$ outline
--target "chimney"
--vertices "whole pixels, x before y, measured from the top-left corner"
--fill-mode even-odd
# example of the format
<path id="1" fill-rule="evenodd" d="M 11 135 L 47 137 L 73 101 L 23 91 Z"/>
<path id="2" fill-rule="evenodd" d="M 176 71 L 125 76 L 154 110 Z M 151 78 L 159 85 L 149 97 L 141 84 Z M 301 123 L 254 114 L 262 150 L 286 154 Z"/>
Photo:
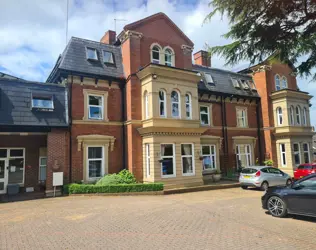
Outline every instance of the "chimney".
<path id="1" fill-rule="evenodd" d="M 205 66 L 207 67 L 211 67 L 211 55 L 210 57 L 207 51 L 205 51 L 201 50 L 197 52 L 194 55 L 194 63 L 197 65 Z"/>
<path id="2" fill-rule="evenodd" d="M 116 32 L 111 30 L 108 30 L 105 34 L 101 39 L 100 42 L 102 43 L 109 44 L 113 45 L 116 41 Z"/>

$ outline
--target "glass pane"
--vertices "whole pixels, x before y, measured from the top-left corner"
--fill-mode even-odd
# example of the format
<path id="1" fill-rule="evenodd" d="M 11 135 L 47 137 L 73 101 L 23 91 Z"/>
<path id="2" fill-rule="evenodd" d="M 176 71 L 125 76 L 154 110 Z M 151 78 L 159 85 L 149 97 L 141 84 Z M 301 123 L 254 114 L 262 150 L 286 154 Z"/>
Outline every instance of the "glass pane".
<path id="1" fill-rule="evenodd" d="M 92 160 L 94 161 L 89 161 L 89 178 L 102 177 L 101 174 L 101 167 L 102 161 L 100 160 Z"/>
<path id="2" fill-rule="evenodd" d="M 178 117 L 179 115 L 179 104 L 177 103 L 173 103 L 172 106 L 172 116 L 174 117 Z"/>
<path id="3" fill-rule="evenodd" d="M 204 113 L 205 114 L 206 113 L 207 115 L 208 111 L 208 108 L 206 107 L 200 107 L 200 113 Z"/>
<path id="4" fill-rule="evenodd" d="M 299 145 L 297 144 L 293 144 L 293 150 L 295 151 L 299 151 Z"/>
<path id="5" fill-rule="evenodd" d="M 284 152 L 282 155 L 282 161 L 283 165 L 286 165 L 286 156 Z"/>
<path id="6" fill-rule="evenodd" d="M 159 61 L 159 52 L 155 51 L 153 51 L 152 55 L 153 59 Z"/>
<path id="7" fill-rule="evenodd" d="M 210 147 L 208 146 L 202 146 L 202 155 L 209 155 L 210 153 Z"/>
<path id="8" fill-rule="evenodd" d="M 281 144 L 281 151 L 284 152 L 285 152 L 285 144 Z"/>
<path id="9" fill-rule="evenodd" d="M 209 123 L 208 119 L 208 115 L 206 114 L 201 114 L 201 124 L 204 125 L 208 125 Z"/>
<path id="10" fill-rule="evenodd" d="M 192 145 L 190 144 L 182 144 L 181 147 L 181 155 L 192 155 Z"/>
<path id="11" fill-rule="evenodd" d="M 4 190 L 4 182 L 0 182 L 0 189 L 1 191 Z"/>
<path id="12" fill-rule="evenodd" d="M 212 160 L 213 159 L 209 156 L 204 156 L 203 159 L 203 168 L 206 169 L 211 169 L 213 165 Z"/>
<path id="13" fill-rule="evenodd" d="M 316 177 L 311 177 L 313 178 L 310 178 L 306 180 L 301 182 L 300 185 L 300 186 L 308 188 L 316 189 Z"/>
<path id="14" fill-rule="evenodd" d="M 11 149 L 10 152 L 10 157 L 23 157 L 23 150 L 21 149 Z"/>
<path id="15" fill-rule="evenodd" d="M 182 161 L 183 159 L 182 165 L 183 163 L 183 173 L 193 173 L 193 166 L 192 157 L 183 157 L 183 158 Z"/>
<path id="16" fill-rule="evenodd" d="M 0 161 L 0 178 L 4 178 L 5 170 L 5 161 Z"/>
<path id="17" fill-rule="evenodd" d="M 89 147 L 88 150 L 88 159 L 98 159 L 102 158 L 102 147 Z"/>
<path id="18" fill-rule="evenodd" d="M 39 180 L 42 181 L 46 180 L 46 167 L 40 167 L 40 175 Z"/>
<path id="19" fill-rule="evenodd" d="M 163 158 L 162 167 L 162 174 L 165 175 L 172 175 L 174 174 L 173 169 L 173 158 L 165 158 L 164 160 Z"/>
<path id="20" fill-rule="evenodd" d="M 215 146 L 211 146 L 211 153 L 214 154 L 215 154 Z"/>
<path id="21" fill-rule="evenodd" d="M 303 149 L 304 151 L 308 151 L 308 144 L 304 143 L 306 144 L 303 144 Z"/>
<path id="22" fill-rule="evenodd" d="M 51 99 L 41 99 L 39 98 L 33 97 L 32 102 L 32 107 L 43 108 L 48 108 L 52 109 L 53 107 L 53 100 Z"/>
<path id="23" fill-rule="evenodd" d="M 160 102 L 160 115 L 163 116 L 165 115 L 165 107 L 164 102 Z"/>
<path id="24" fill-rule="evenodd" d="M 87 48 L 87 53 L 88 59 L 97 59 L 96 52 L 96 50 L 95 49 Z"/>
<path id="25" fill-rule="evenodd" d="M 93 105 L 100 106 L 102 105 L 102 97 L 100 96 L 89 96 L 89 105 Z"/>
<path id="26" fill-rule="evenodd" d="M 174 102 L 179 102 L 179 96 L 177 92 L 176 91 L 172 91 L 171 96 L 171 100 Z"/>
<path id="27" fill-rule="evenodd" d="M 22 158 L 19 158 L 15 159 L 10 159 L 9 162 L 9 179 L 8 183 L 10 184 L 23 183 L 24 164 L 24 159 Z"/>
<path id="28" fill-rule="evenodd" d="M 45 157 L 46 158 L 43 157 L 41 158 L 40 159 L 40 165 L 42 166 L 46 166 L 47 164 L 47 158 Z"/>
<path id="29" fill-rule="evenodd" d="M 7 149 L 0 149 L 0 158 L 6 158 L 7 156 Z"/>
<path id="30" fill-rule="evenodd" d="M 113 55 L 112 53 L 107 51 L 103 51 L 103 58 L 105 63 L 114 63 L 113 59 Z"/>
<path id="31" fill-rule="evenodd" d="M 162 144 L 161 147 L 161 156 L 173 156 L 173 145 L 171 144 Z"/>
<path id="32" fill-rule="evenodd" d="M 191 114 L 190 109 L 190 105 L 188 104 L 186 104 L 186 117 L 190 118 L 189 117 L 191 116 L 190 112 Z"/>
<path id="33" fill-rule="evenodd" d="M 304 163 L 309 163 L 309 153 L 307 152 L 308 153 L 304 152 Z"/>
<path id="34" fill-rule="evenodd" d="M 185 101 L 186 103 L 190 103 L 190 97 L 187 93 L 185 96 Z"/>
<path id="35" fill-rule="evenodd" d="M 211 161 L 213 168 L 216 168 L 216 160 L 214 155 L 212 155 L 211 160 L 212 158 L 212 163 Z"/>
<path id="36" fill-rule="evenodd" d="M 89 107 L 89 118 L 100 119 L 102 119 L 102 115 L 101 108 L 99 107 Z"/>
<path id="37" fill-rule="evenodd" d="M 165 98 L 164 92 L 163 91 L 159 91 L 159 100 L 163 101 Z"/>
<path id="38" fill-rule="evenodd" d="M 294 155 L 295 162 L 296 166 L 298 164 L 300 164 L 300 157 L 298 152 L 297 151 Z"/>

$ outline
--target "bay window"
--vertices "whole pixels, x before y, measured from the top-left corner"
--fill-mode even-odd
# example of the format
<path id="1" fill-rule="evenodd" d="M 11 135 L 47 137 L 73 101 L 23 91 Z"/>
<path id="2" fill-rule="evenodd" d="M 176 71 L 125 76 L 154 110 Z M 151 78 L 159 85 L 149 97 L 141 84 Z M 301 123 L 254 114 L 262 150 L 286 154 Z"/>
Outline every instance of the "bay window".
<path id="1" fill-rule="evenodd" d="M 283 108 L 279 107 L 277 109 L 277 122 L 279 126 L 283 124 L 283 116 L 282 109 Z"/>
<path id="2" fill-rule="evenodd" d="M 280 144 L 280 151 L 281 165 L 282 167 L 286 167 L 286 151 L 285 144 L 281 143 L 283 144 Z"/>
<path id="3" fill-rule="evenodd" d="M 176 176 L 175 165 L 175 149 L 174 144 L 161 144 L 161 171 L 162 177 L 166 177 L 164 178 L 170 177 L 174 177 Z"/>
<path id="4" fill-rule="evenodd" d="M 171 103 L 172 117 L 175 118 L 180 118 L 181 115 L 179 114 L 181 113 L 180 110 L 180 96 L 178 92 L 176 91 L 172 91 L 171 94 Z"/>
<path id="5" fill-rule="evenodd" d="M 301 110 L 299 106 L 296 106 L 296 121 L 297 125 L 300 125 L 301 123 Z"/>
<path id="6" fill-rule="evenodd" d="M 160 90 L 159 93 L 159 113 L 160 117 L 166 117 L 166 92 L 164 90 Z"/>
<path id="7" fill-rule="evenodd" d="M 310 158 L 309 145 L 308 143 L 303 143 L 303 149 L 304 163 L 308 163 L 310 162 Z"/>
<path id="8" fill-rule="evenodd" d="M 290 108 L 290 125 L 294 125 L 295 124 L 294 117 L 294 108 L 292 105 Z"/>
<path id="9" fill-rule="evenodd" d="M 294 159 L 295 165 L 299 165 L 301 163 L 300 158 L 300 144 L 298 143 L 294 143 L 293 145 Z"/>
<path id="10" fill-rule="evenodd" d="M 181 144 L 181 149 L 182 167 L 182 171 L 183 175 L 193 175 L 195 174 L 194 163 L 194 148 L 193 144 Z"/>
<path id="11" fill-rule="evenodd" d="M 187 119 L 191 119 L 192 117 L 192 109 L 191 96 L 190 94 L 186 94 L 185 97 L 186 113 L 186 117 Z"/>
<path id="12" fill-rule="evenodd" d="M 146 158 L 145 156 L 146 164 L 146 171 L 147 177 L 149 177 L 151 173 L 150 172 L 150 144 L 145 144 L 145 152 Z"/>
<path id="13" fill-rule="evenodd" d="M 303 125 L 307 126 L 305 125 L 307 125 L 307 111 L 305 107 L 303 109 Z"/>

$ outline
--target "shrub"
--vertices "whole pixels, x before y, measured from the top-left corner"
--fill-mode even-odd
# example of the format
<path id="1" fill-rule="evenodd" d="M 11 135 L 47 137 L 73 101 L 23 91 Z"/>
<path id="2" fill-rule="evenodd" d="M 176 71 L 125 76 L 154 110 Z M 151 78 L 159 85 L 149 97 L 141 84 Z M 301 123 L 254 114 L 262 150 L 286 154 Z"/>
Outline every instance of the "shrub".
<path id="1" fill-rule="evenodd" d="M 118 175 L 119 176 L 122 178 L 123 182 L 123 183 L 127 184 L 131 184 L 136 183 L 136 179 L 134 175 L 130 172 L 127 170 L 123 170 L 119 172 Z"/>
<path id="2" fill-rule="evenodd" d="M 266 159 L 264 162 L 265 165 L 268 166 L 273 166 L 273 161 L 270 159 Z"/>
<path id="3" fill-rule="evenodd" d="M 122 177 L 116 174 L 108 174 L 110 175 L 106 175 L 99 180 L 97 181 L 96 185 L 99 186 L 109 185 L 122 184 L 124 183 L 124 181 Z"/>
<path id="4" fill-rule="evenodd" d="M 82 184 L 70 184 L 69 187 L 69 193 L 72 194 L 77 194 L 96 193 L 116 193 L 137 192 L 141 192 L 158 191 L 162 191 L 163 189 L 163 185 L 162 183 L 142 184 L 138 183 L 140 184 L 126 184 L 108 185 L 104 185 Z"/>

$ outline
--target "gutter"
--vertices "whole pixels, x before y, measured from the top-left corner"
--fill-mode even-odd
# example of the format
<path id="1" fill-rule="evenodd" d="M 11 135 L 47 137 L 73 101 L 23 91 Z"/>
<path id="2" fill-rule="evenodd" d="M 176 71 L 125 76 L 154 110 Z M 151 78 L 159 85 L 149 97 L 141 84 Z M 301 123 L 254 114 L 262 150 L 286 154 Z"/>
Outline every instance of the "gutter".
<path id="1" fill-rule="evenodd" d="M 222 128 L 222 133 L 224 140 L 224 167 L 227 175 L 226 157 L 228 157 L 228 146 L 227 129 L 226 111 L 225 97 L 221 96 L 221 108 Z"/>
<path id="2" fill-rule="evenodd" d="M 256 110 L 257 126 L 258 145 L 259 153 L 259 163 L 261 164 L 263 160 L 262 150 L 261 137 L 261 131 L 260 126 L 261 128 L 260 113 L 259 113 L 261 110 L 261 101 L 260 99 L 255 103 L 257 103 Z"/>
<path id="3" fill-rule="evenodd" d="M 72 181 L 72 89 L 73 79 L 73 75 L 71 75 L 71 82 L 68 88 L 69 90 L 69 99 L 68 110 L 69 118 L 69 183 L 73 182 Z"/>
<path id="4" fill-rule="evenodd" d="M 124 86 L 120 85 L 121 86 L 120 90 L 121 88 L 122 103 L 121 107 L 122 117 L 121 117 L 123 124 L 126 120 L 125 112 L 126 108 L 126 103 L 125 94 L 126 84 L 122 85 Z M 123 150 L 123 168 L 121 169 L 126 169 L 126 161 L 127 157 L 126 152 L 126 128 L 124 124 L 122 126 L 122 132 Z"/>

